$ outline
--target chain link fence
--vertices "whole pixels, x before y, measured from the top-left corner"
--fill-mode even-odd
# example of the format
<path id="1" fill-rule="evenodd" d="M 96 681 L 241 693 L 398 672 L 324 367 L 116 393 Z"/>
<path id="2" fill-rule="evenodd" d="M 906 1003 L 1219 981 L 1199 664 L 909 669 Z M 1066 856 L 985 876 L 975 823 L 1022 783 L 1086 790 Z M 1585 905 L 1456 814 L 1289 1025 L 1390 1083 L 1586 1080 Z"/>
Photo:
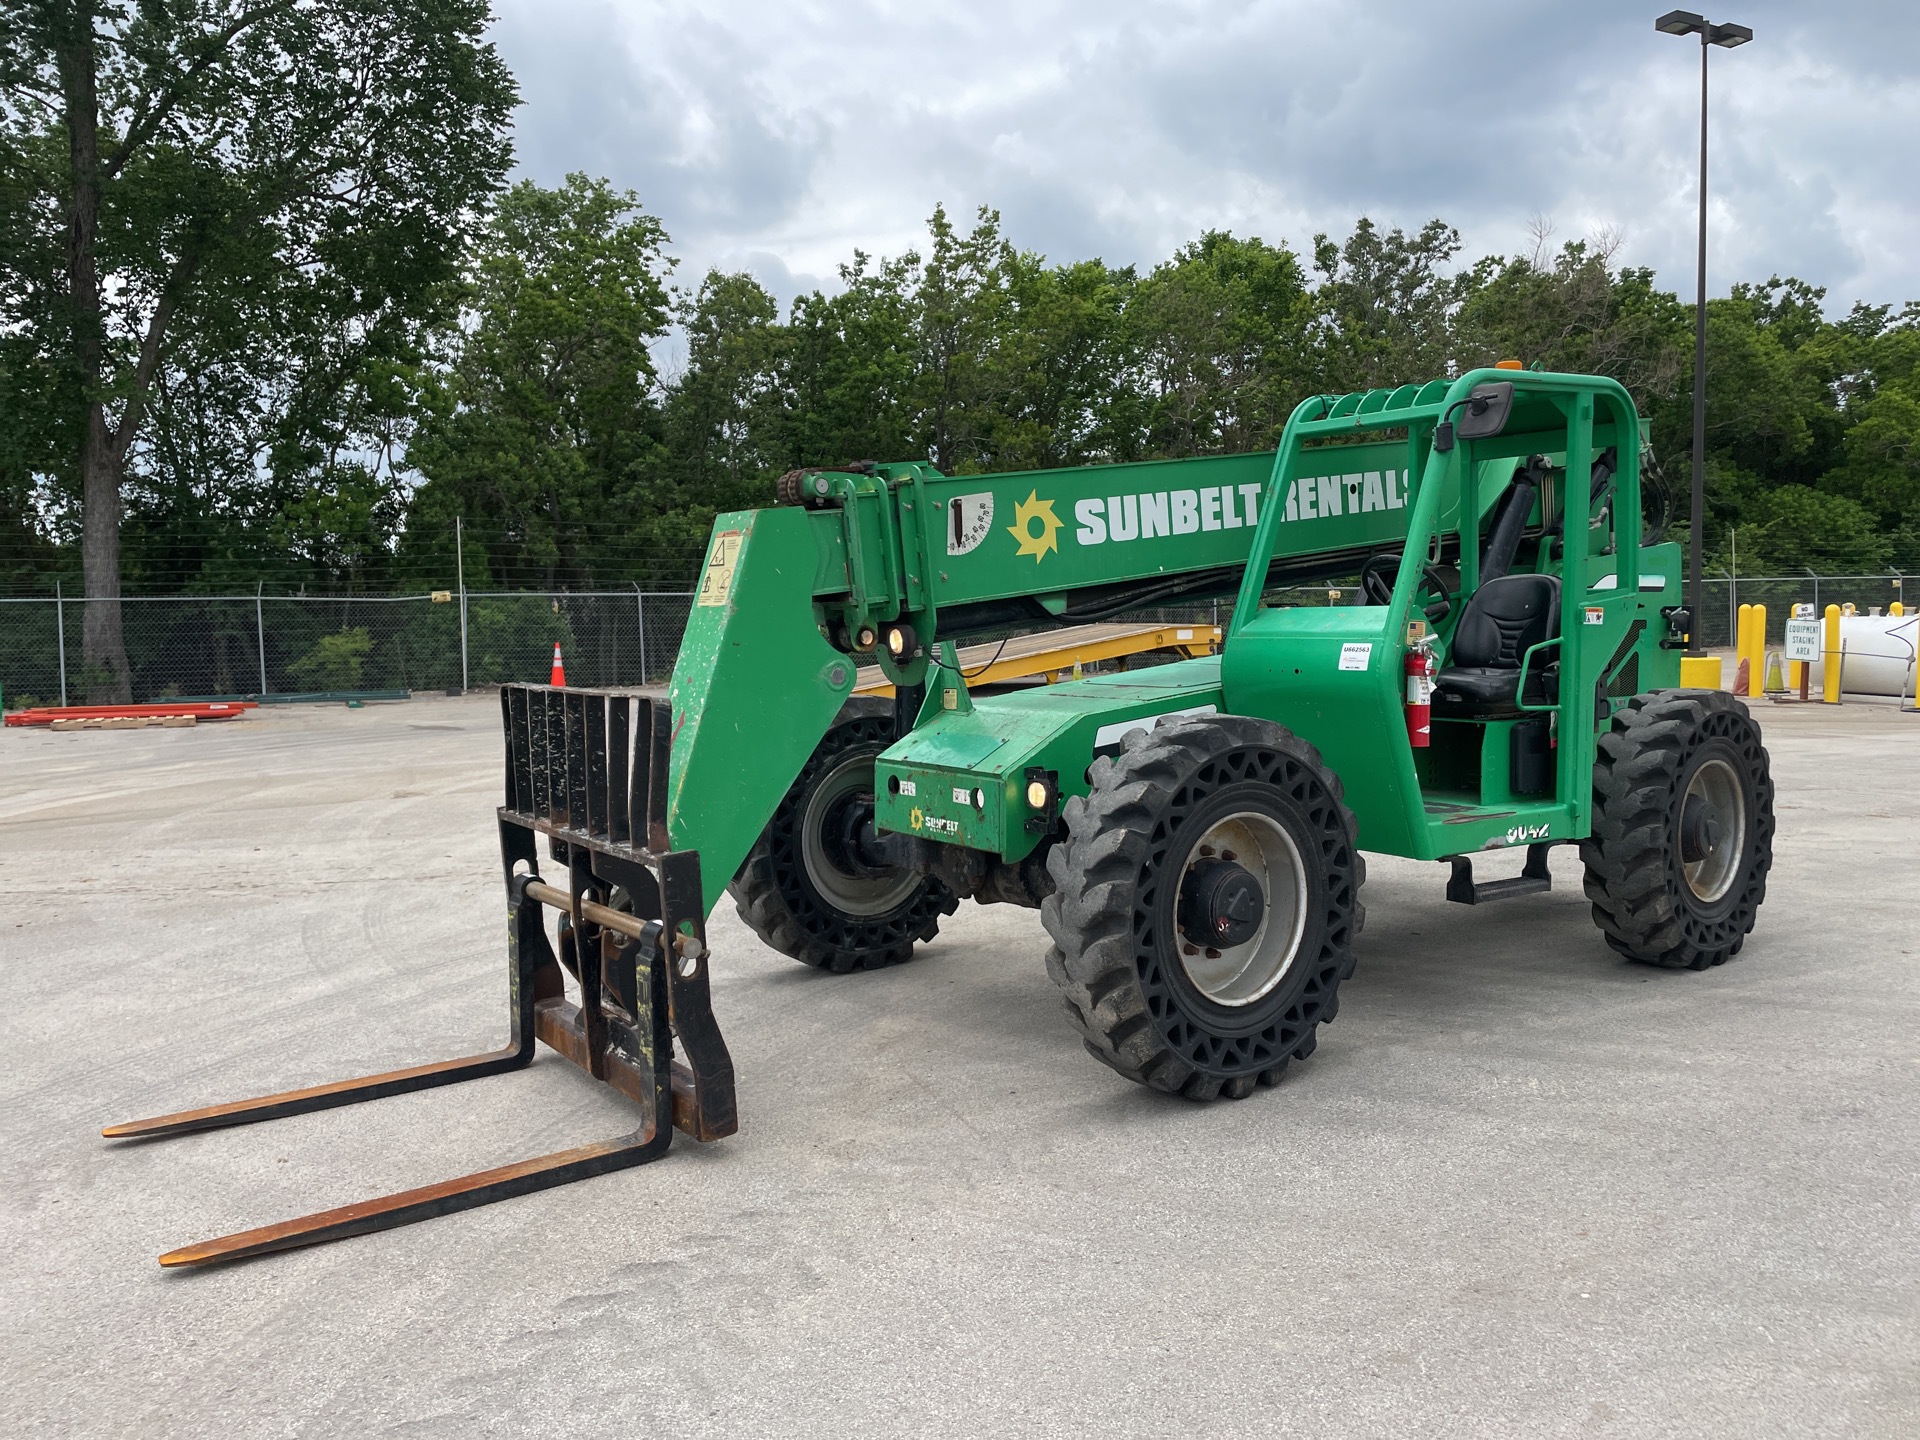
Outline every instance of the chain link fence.
<path id="1" fill-rule="evenodd" d="M 666 683 L 677 657 L 693 597 L 690 592 L 469 592 L 442 600 L 430 595 L 123 597 L 122 620 L 136 702 L 191 696 L 286 695 L 340 692 L 445 691 L 548 679 L 554 644 L 561 646 L 568 678 L 575 685 L 607 687 Z M 7 708 L 82 700 L 89 687 L 81 649 L 85 601 L 57 596 L 0 599 L 0 682 Z M 1732 646 L 1740 604 L 1766 605 L 1768 643 L 1780 643 L 1794 604 L 1852 604 L 1863 614 L 1908 599 L 1903 575 L 1715 577 L 1704 580 L 1699 639 L 1708 647 Z M 1139 609 L 1114 618 L 1138 623 L 1220 623 L 1232 606 L 1223 602 Z M 1358 594 L 1350 587 L 1304 587 L 1268 596 L 1269 604 L 1353 604 Z"/>
<path id="2" fill-rule="evenodd" d="M 1755 603 L 1766 606 L 1766 638 L 1769 645 L 1784 644 L 1786 624 L 1796 603 L 1813 605 L 1815 615 L 1822 614 L 1827 604 L 1853 605 L 1860 614 L 1889 613 L 1892 605 L 1899 601 L 1910 614 L 1920 600 L 1920 584 L 1906 588 L 1903 576 L 1892 573 L 1869 576 L 1819 576 L 1808 572 L 1798 576 L 1710 577 L 1702 579 L 1702 615 L 1698 617 L 1697 634 L 1702 645 L 1708 648 L 1734 647 L 1739 607 Z"/>
<path id="3" fill-rule="evenodd" d="M 512 682 L 546 682 L 555 645 L 560 645 L 569 680 L 576 685 L 611 687 L 665 682 L 677 656 L 693 596 L 688 592 L 470 592 L 440 600 L 431 595 L 122 597 L 122 624 L 136 702 L 194 696 L 285 695 L 343 692 L 453 691 Z M 85 601 L 57 596 L 0 599 L 0 681 L 8 708 L 81 701 L 90 686 L 81 648 Z"/>

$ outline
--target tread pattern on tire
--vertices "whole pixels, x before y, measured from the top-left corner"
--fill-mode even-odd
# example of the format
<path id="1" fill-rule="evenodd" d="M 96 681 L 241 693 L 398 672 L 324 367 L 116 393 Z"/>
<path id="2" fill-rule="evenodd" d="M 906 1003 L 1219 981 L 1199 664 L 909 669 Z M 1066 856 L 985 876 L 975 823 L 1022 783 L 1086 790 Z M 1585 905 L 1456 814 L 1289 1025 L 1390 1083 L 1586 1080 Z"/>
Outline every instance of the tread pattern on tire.
<path id="1" fill-rule="evenodd" d="M 1665 968 L 1703 970 L 1737 955 L 1754 926 L 1772 860 L 1774 786 L 1760 732 L 1744 705 L 1723 691 L 1675 690 L 1638 694 L 1614 715 L 1610 731 L 1600 737 L 1596 749 L 1593 822 L 1580 847 L 1594 920 L 1613 949 L 1627 958 Z M 1748 827 L 1747 848 L 1730 904 L 1720 914 L 1702 914 L 1682 876 L 1675 837 L 1686 764 L 1702 745 L 1727 740 L 1752 781 L 1753 814 Z"/>
<path id="2" fill-rule="evenodd" d="M 928 876 L 909 899 L 880 917 L 852 917 L 825 904 L 806 880 L 797 829 L 811 783 L 856 748 L 882 749 L 894 739 L 890 703 L 853 701 L 843 710 L 795 780 L 728 887 L 740 918 L 770 947 L 808 966 L 841 974 L 884 968 L 911 959 L 916 944 L 936 938 L 941 918 L 956 911 L 959 897 L 938 880 Z"/>
<path id="3" fill-rule="evenodd" d="M 1355 822 L 1339 783 L 1314 747 L 1283 727 L 1251 717 L 1220 715 L 1170 721 L 1123 736 L 1120 755 L 1098 759 L 1090 771 L 1091 793 L 1070 800 L 1062 812 L 1069 833 L 1048 858 L 1056 891 L 1043 902 L 1042 919 L 1054 941 L 1046 963 L 1090 1054 L 1131 1080 L 1191 1099 L 1241 1098 L 1280 1081 L 1291 1059 L 1305 1060 L 1317 1045 L 1317 1027 L 1336 1017 L 1339 983 L 1354 972 L 1353 944 L 1366 915 L 1357 895 L 1365 875 L 1364 859 L 1354 847 Z M 1135 885 L 1159 846 L 1169 844 L 1181 814 L 1222 785 L 1247 778 L 1271 782 L 1334 824 L 1323 828 L 1320 859 L 1327 876 L 1327 917 L 1318 954 L 1301 958 L 1311 973 L 1294 1003 L 1257 1033 L 1227 1041 L 1198 1032 L 1166 1003 L 1154 970 L 1168 963 L 1140 933 L 1153 905 L 1152 887 Z"/>

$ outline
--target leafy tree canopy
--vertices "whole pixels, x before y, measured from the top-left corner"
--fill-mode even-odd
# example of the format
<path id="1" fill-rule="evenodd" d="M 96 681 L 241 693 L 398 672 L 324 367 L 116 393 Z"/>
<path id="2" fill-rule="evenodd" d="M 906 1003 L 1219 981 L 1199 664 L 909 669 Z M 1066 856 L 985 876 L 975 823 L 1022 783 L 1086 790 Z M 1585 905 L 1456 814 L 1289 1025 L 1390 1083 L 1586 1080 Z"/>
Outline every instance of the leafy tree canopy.
<path id="1" fill-rule="evenodd" d="M 445 285 L 458 273 L 477 214 L 506 171 L 513 81 L 483 37 L 486 0 L 16 0 L 0 30 L 0 394 L 9 438 L 0 457 L 0 519 L 78 548 L 87 595 L 85 642 L 91 688 L 109 698 L 128 686 L 117 599 L 122 581 L 155 588 L 232 583 L 270 557 L 294 556 L 317 575 L 351 574 L 389 546 L 400 509 L 391 493 L 394 444 L 415 403 L 406 379 Z"/>
<path id="2" fill-rule="evenodd" d="M 1303 396 L 1436 377 L 1503 358 L 1618 377 L 1652 421 L 1652 446 L 1683 509 L 1691 444 L 1692 312 L 1647 269 L 1620 266 L 1611 236 L 1556 244 L 1542 223 L 1525 252 L 1459 264 L 1460 235 L 1438 219 L 1411 233 L 1360 220 L 1346 237 L 1316 236 L 1310 248 L 1209 231 L 1149 268 L 1047 258 L 1013 244 L 989 208 L 962 224 L 936 209 L 921 247 L 889 258 L 854 252 L 834 286 L 781 303 L 752 275 L 717 271 L 676 287 L 663 223 L 607 183 L 576 174 L 554 189 L 519 183 L 488 208 L 411 323 L 385 348 L 358 340 L 349 384 L 308 386 L 302 349 L 278 370 L 268 356 L 178 374 L 138 486 L 165 486 L 175 548 L 202 587 L 261 565 L 283 583 L 433 589 L 452 581 L 456 524 L 470 587 L 685 587 L 695 572 L 715 512 L 769 501 L 775 477 L 795 466 L 917 456 L 957 474 L 1271 447 Z M 1824 292 L 1789 277 L 1742 285 L 1709 306 L 1709 546 L 1715 565 L 1761 570 L 1920 568 L 1920 307 L 1858 306 L 1834 321 Z M 28 456 L 39 430 L 0 437 L 0 563 L 33 578 L 71 563 L 71 530 L 41 503 L 53 463 Z M 200 414 L 261 427 L 244 475 L 223 469 L 186 421 Z M 0 347 L 0 366 L 23 393 L 47 381 Z M 286 397 L 330 396 L 304 410 Z"/>

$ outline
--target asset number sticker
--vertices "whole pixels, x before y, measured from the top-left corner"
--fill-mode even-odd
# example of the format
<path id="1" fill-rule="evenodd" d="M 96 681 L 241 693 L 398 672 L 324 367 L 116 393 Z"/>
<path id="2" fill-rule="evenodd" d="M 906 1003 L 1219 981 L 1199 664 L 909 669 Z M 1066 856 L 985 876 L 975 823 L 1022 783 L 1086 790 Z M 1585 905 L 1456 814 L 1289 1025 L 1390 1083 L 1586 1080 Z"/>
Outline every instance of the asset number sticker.
<path id="1" fill-rule="evenodd" d="M 743 531 L 727 530 L 716 534 L 709 551 L 706 568 L 703 573 L 697 599 L 698 606 L 723 606 L 728 602 L 735 569 L 743 541 Z"/>
<path id="2" fill-rule="evenodd" d="M 1373 644 L 1369 642 L 1349 642 L 1342 645 L 1338 666 L 1340 671 L 1364 671 L 1369 668 Z"/>

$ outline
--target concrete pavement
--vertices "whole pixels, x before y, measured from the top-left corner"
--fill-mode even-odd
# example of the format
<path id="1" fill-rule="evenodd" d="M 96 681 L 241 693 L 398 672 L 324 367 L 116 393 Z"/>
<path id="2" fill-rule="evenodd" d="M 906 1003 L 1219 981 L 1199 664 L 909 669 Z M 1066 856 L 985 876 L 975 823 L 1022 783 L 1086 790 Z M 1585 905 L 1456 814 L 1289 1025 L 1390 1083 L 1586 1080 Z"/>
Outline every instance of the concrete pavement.
<path id="1" fill-rule="evenodd" d="M 496 1043 L 504 1023 L 504 952 L 493 821 L 499 753 L 495 702 L 481 698 L 275 712 L 200 730 L 0 736 L 0 834 L 9 862 L 0 926 L 8 989 L 0 1080 L 0 1342 L 10 1430 L 47 1435 L 935 1434 L 1437 1436 L 1908 1436 L 1920 1432 L 1920 719 L 1880 707 L 1761 709 L 1780 787 L 1778 857 L 1760 928 L 1737 961 L 1700 975 L 1623 964 L 1590 925 L 1573 851 L 1554 851 L 1555 892 L 1476 910 L 1443 902 L 1444 868 L 1372 857 L 1358 970 L 1315 1058 L 1248 1102 L 1195 1107 L 1131 1087 L 1080 1052 L 1045 975 L 1035 913 L 967 905 L 913 964 L 872 976 L 819 976 L 762 948 L 724 903 L 713 924 L 715 1007 L 740 1073 L 741 1135 L 643 1168 L 384 1234 L 203 1273 L 162 1273 L 152 1257 L 179 1244 L 626 1130 L 633 1112 L 549 1054 L 519 1074 L 228 1132 L 117 1147 L 97 1138 L 102 1123 L 462 1053 Z"/>

